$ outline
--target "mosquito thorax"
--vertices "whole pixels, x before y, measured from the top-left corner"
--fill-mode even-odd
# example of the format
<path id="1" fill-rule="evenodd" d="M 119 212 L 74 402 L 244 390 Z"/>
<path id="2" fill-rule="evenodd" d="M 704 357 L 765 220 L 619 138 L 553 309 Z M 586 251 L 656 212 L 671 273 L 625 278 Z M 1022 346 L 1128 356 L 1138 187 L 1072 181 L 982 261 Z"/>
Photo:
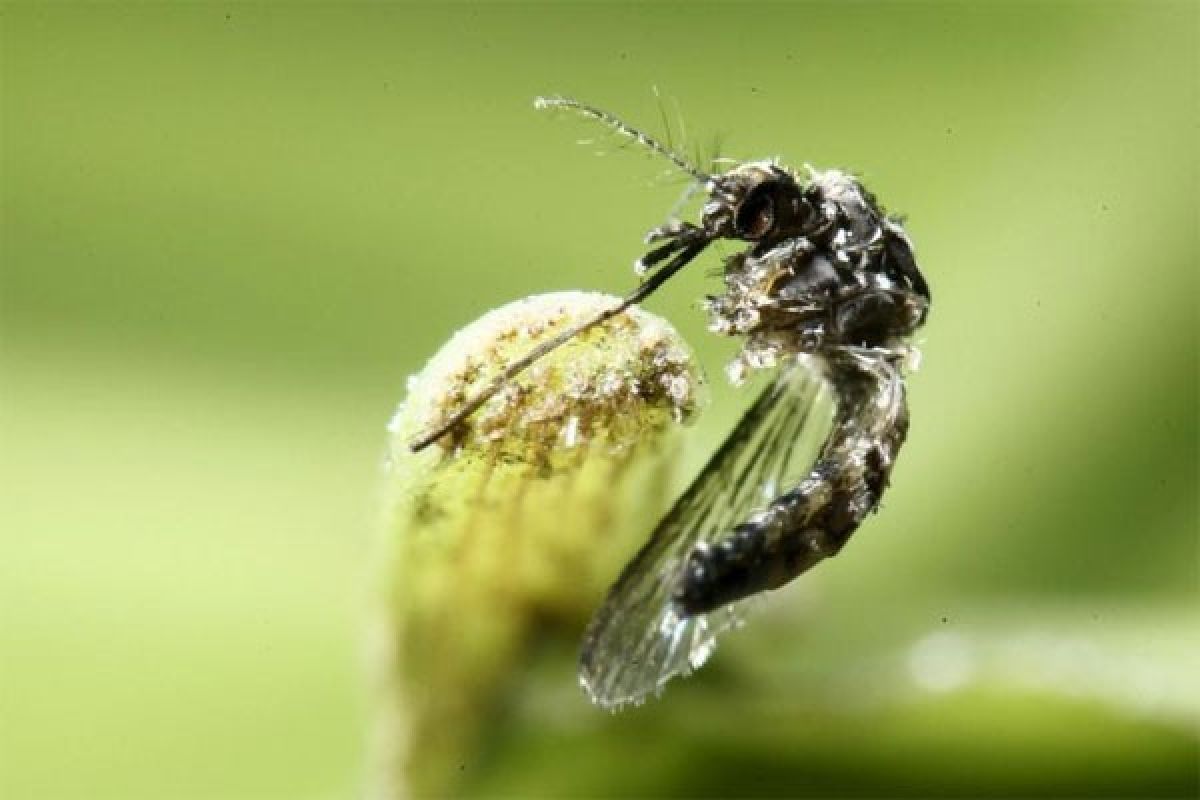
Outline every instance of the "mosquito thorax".
<path id="1" fill-rule="evenodd" d="M 711 331 L 746 338 L 738 370 L 772 366 L 789 355 L 818 353 L 838 346 L 894 347 L 923 322 L 928 297 L 923 280 L 910 274 L 911 248 L 898 221 L 888 218 L 871 193 L 853 176 L 838 170 L 809 170 L 806 180 L 772 160 L 744 163 L 708 181 L 709 200 L 703 208 L 702 227 L 713 237 L 745 242 L 746 246 L 724 259 L 724 294 L 707 298 Z"/>

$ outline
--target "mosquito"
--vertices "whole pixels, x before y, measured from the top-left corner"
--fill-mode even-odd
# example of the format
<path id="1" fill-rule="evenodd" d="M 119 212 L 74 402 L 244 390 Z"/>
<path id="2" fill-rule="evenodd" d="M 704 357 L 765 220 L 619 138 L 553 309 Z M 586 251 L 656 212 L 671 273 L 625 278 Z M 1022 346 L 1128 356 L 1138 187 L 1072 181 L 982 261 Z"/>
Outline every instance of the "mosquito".
<path id="1" fill-rule="evenodd" d="M 705 198 L 697 223 L 674 218 L 646 234 L 647 253 L 635 264 L 643 282 L 619 303 L 547 341 L 509 365 L 451 416 L 410 443 L 414 452 L 429 446 L 462 422 L 529 365 L 563 343 L 642 301 L 719 239 L 743 245 L 724 259 L 724 293 L 706 298 L 712 332 L 744 339 L 732 371 L 736 379 L 752 370 L 774 370 L 771 379 L 731 433 L 620 574 L 583 635 L 579 674 L 580 684 L 595 704 L 613 710 L 658 694 L 672 677 L 696 670 L 709 658 L 720 633 L 739 624 L 743 604 L 760 593 L 780 587 L 840 551 L 867 516 L 878 508 L 909 424 L 904 375 L 918 355 L 909 338 L 926 321 L 931 291 L 915 262 L 913 247 L 898 218 L 885 213 L 873 195 L 854 176 L 835 169 L 794 171 L 775 160 L 739 162 L 719 173 L 708 174 L 663 143 L 605 111 L 568 97 L 537 98 L 535 107 L 575 111 L 672 163 Z M 821 392 L 833 394 L 833 420 L 814 460 L 802 456 L 797 444 L 811 425 Z"/>

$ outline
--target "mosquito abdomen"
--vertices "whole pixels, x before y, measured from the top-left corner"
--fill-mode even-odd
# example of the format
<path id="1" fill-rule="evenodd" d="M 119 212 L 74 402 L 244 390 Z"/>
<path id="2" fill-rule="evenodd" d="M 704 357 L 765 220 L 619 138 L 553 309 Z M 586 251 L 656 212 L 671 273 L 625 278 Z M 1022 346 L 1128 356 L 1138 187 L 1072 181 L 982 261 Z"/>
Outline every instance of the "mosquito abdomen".
<path id="1" fill-rule="evenodd" d="M 830 378 L 838 397 L 836 422 L 811 471 L 801 483 L 785 493 L 714 546 L 698 546 L 689 552 L 673 598 L 684 615 L 699 615 L 765 590 L 778 588 L 839 551 L 869 513 L 878 507 L 897 453 L 907 434 L 908 416 L 902 380 L 890 364 L 849 360 L 832 364 Z"/>

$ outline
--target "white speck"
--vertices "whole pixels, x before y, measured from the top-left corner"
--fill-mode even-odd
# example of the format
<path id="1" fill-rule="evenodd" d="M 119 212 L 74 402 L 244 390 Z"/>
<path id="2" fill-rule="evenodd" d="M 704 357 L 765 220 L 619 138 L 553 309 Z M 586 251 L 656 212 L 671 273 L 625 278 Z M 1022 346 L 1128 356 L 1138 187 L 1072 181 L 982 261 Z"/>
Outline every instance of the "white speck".
<path id="1" fill-rule="evenodd" d="M 739 358 L 729 363 L 726 368 L 727 377 L 732 384 L 736 386 L 740 385 L 744 382 L 747 370 L 746 364 Z"/>
<path id="2" fill-rule="evenodd" d="M 922 354 L 920 349 L 916 347 L 911 347 L 906 351 L 903 363 L 906 371 L 911 372 L 915 372 L 920 369 L 922 358 Z"/>
<path id="3" fill-rule="evenodd" d="M 573 447 L 578 443 L 579 416 L 572 415 L 568 420 L 563 430 L 563 439 L 566 447 Z"/>
<path id="4" fill-rule="evenodd" d="M 702 640 L 694 644 L 688 656 L 688 665 L 692 670 L 696 670 L 703 666 L 715 650 L 715 640 L 711 637 L 707 637 Z"/>
<path id="5" fill-rule="evenodd" d="M 690 383 L 687 378 L 681 375 L 674 376 L 664 376 L 663 383 L 668 395 L 675 406 L 682 406 L 687 403 L 690 392 Z"/>
<path id="6" fill-rule="evenodd" d="M 671 637 L 683 622 L 673 608 L 669 608 L 663 615 L 659 621 L 659 634 L 665 637 Z"/>

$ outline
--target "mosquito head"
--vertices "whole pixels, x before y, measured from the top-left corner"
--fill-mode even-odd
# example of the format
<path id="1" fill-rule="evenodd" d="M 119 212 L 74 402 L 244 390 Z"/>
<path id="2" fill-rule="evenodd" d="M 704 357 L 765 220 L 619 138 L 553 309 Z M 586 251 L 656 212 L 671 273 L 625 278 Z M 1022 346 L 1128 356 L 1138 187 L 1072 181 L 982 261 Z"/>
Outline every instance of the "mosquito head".
<path id="1" fill-rule="evenodd" d="M 709 197 L 703 208 L 701 226 L 711 238 L 727 238 L 753 242 L 763 242 L 806 233 L 818 217 L 811 201 L 792 172 L 770 160 L 741 163 L 722 174 L 710 177 L 706 185 Z"/>
<path id="2" fill-rule="evenodd" d="M 644 272 L 667 257 L 694 246 L 700 249 L 717 239 L 730 239 L 752 243 L 756 249 L 766 249 L 784 239 L 808 234 L 818 227 L 822 218 L 807 187 L 799 182 L 792 172 L 772 161 L 755 161 L 738 164 L 725 172 L 708 177 L 703 186 L 707 194 L 698 225 L 673 219 L 665 225 L 650 231 L 646 238 L 646 244 L 666 241 L 642 257 L 637 264 L 638 272 Z"/>

